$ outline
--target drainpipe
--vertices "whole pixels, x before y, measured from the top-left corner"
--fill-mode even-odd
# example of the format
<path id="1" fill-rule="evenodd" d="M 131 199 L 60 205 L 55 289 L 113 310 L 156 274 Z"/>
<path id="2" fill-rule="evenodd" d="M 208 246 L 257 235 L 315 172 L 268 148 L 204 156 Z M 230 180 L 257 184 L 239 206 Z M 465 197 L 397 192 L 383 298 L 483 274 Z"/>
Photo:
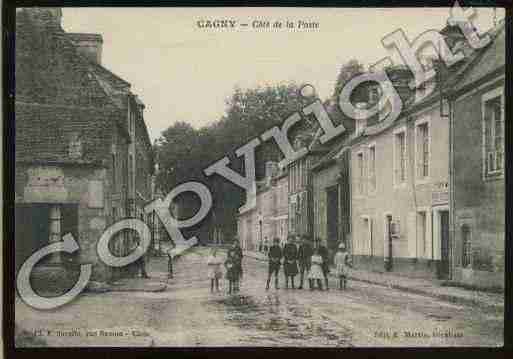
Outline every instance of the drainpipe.
<path id="1" fill-rule="evenodd" d="M 392 250 L 393 252 L 392 239 L 392 232 L 391 230 L 392 218 L 391 216 L 387 216 L 388 228 L 388 260 L 386 264 L 386 270 L 388 271 L 392 271 L 393 267 L 393 257 Z"/>
<path id="2" fill-rule="evenodd" d="M 453 127 L 454 111 L 453 101 L 448 99 L 447 100 L 449 108 L 449 114 L 448 118 L 449 122 L 449 247 L 450 253 L 449 260 L 450 258 L 448 279 L 453 280 L 454 259 L 454 245 L 455 229 L 454 192 L 454 175 L 453 177 L 454 169 L 454 157 L 453 159 L 454 152 L 453 147 L 454 141 L 453 137 L 454 133 Z"/>

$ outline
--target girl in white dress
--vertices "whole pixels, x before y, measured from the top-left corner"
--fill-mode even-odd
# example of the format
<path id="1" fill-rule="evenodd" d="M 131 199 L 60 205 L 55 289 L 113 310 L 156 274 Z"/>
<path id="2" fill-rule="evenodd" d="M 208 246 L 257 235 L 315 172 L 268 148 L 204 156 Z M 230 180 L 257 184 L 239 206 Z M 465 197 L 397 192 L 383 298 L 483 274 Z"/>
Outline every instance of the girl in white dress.
<path id="1" fill-rule="evenodd" d="M 223 259 L 217 255 L 217 249 L 214 248 L 211 252 L 210 256 L 209 256 L 207 261 L 208 271 L 208 276 L 211 280 L 211 293 L 214 289 L 214 284 L 215 282 L 216 291 L 219 291 L 219 280 L 222 276 L 222 269 Z"/>
<path id="2" fill-rule="evenodd" d="M 334 259 L 334 263 L 336 270 L 336 274 L 339 279 L 339 290 L 346 289 L 347 283 L 347 278 L 350 265 L 350 259 L 349 254 L 346 250 L 344 243 L 341 243 L 337 252 Z"/>
<path id="3" fill-rule="evenodd" d="M 310 290 L 314 290 L 315 285 L 315 281 L 317 281 L 318 288 L 322 291 L 322 281 L 324 277 L 322 269 L 323 260 L 319 253 L 318 249 L 316 247 L 311 258 L 311 266 L 308 277 L 309 281 Z"/>

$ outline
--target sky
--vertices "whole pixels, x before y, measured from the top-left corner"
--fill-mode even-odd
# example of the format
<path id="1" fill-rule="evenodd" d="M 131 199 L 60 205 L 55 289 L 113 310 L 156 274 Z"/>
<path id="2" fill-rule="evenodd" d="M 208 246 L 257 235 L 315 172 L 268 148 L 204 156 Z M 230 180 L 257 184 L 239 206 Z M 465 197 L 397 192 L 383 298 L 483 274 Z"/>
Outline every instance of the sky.
<path id="1" fill-rule="evenodd" d="M 63 8 L 63 28 L 69 32 L 100 33 L 103 37 L 102 65 L 130 83 L 133 91 L 146 105 L 145 118 L 152 141 L 160 136 L 161 132 L 177 121 L 186 121 L 197 129 L 218 120 L 225 112 L 226 102 L 236 87 L 249 88 L 290 81 L 312 84 L 321 99 L 331 96 L 340 66 L 354 57 L 367 66 L 389 55 L 396 64 L 401 62 L 397 54 L 389 53 L 380 42 L 383 37 L 398 29 L 402 29 L 410 40 L 430 29 L 441 30 L 445 25 L 450 11 L 446 8 L 361 9 L 305 8 Z M 315 22 L 319 24 L 318 29 L 255 28 L 251 26 L 253 21 L 294 21 Z M 197 27 L 198 20 L 232 19 L 250 25 L 244 28 L 230 29 L 206 29 Z M 493 24 L 493 10 L 489 8 L 477 8 L 474 23 L 478 29 L 488 30 Z M 504 18 L 502 9 L 497 9 L 497 18 Z"/>

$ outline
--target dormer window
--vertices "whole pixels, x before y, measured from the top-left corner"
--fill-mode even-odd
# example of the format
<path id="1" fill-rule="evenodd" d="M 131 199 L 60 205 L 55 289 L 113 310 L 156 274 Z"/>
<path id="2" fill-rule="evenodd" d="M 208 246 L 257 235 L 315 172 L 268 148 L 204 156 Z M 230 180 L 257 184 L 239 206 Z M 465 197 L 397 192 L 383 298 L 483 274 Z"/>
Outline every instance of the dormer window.
<path id="1" fill-rule="evenodd" d="M 303 143 L 303 142 L 300 138 L 296 138 L 294 142 L 294 148 L 297 149 L 302 147 Z"/>
<path id="2" fill-rule="evenodd" d="M 380 95 L 380 87 L 378 86 L 373 86 L 369 88 L 369 96 L 368 101 L 371 105 L 375 104 L 379 101 Z"/>
<path id="3" fill-rule="evenodd" d="M 70 138 L 69 146 L 68 150 L 68 154 L 71 159 L 77 159 L 81 158 L 83 153 L 81 137 L 77 134 L 73 134 Z"/>

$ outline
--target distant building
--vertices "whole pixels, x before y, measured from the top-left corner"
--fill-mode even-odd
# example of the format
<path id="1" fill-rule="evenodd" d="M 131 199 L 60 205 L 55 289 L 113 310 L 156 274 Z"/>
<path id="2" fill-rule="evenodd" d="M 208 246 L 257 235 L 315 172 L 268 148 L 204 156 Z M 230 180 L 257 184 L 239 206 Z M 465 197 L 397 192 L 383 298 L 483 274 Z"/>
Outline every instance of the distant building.
<path id="1" fill-rule="evenodd" d="M 326 148 L 321 145 L 312 147 L 314 136 L 310 131 L 309 133 L 299 134 L 296 138 L 293 145 L 294 149 L 298 150 L 303 147 L 307 148 L 308 152 L 304 155 L 288 165 L 288 169 L 289 211 L 288 209 L 289 234 L 302 236 L 304 235 L 309 236 L 311 240 L 316 240 L 313 237 L 313 203 L 312 180 L 310 175 L 310 171 L 314 164 L 324 155 L 328 152 Z"/>
<path id="2" fill-rule="evenodd" d="M 61 10 L 57 8 L 17 8 L 16 21 L 16 177 L 15 182 L 16 206 L 16 264 L 17 268 L 35 251 L 50 243 L 60 241 L 63 235 L 71 232 L 81 248 L 72 255 L 60 253 L 46 257 L 42 265 L 63 266 L 84 263 L 93 263 L 93 280 L 106 280 L 125 274 L 125 270 L 114 270 L 100 262 L 96 250 L 97 241 L 107 226 L 128 215 L 148 219 L 139 213 L 143 202 L 152 198 L 151 181 L 154 166 L 152 150 L 143 116 L 144 105 L 130 91 L 130 84 L 105 68 L 101 63 L 102 37 L 97 34 L 69 34 L 61 28 Z M 111 245 L 115 255 L 123 255 L 129 251 L 134 239 L 132 235 L 120 233 Z"/>
<path id="3" fill-rule="evenodd" d="M 274 196 L 274 214 L 272 218 L 274 229 L 274 236 L 279 238 L 283 243 L 288 237 L 288 184 L 289 186 L 288 178 L 288 174 L 286 170 L 279 170 L 271 180 Z"/>
<path id="4" fill-rule="evenodd" d="M 257 187 L 256 206 L 238 215 L 237 222 L 237 229 L 242 248 L 249 251 L 260 251 L 263 245 L 266 238 L 270 244 L 274 238 L 278 238 L 282 244 L 286 241 L 288 233 L 287 222 L 287 204 L 288 182 L 286 171 L 279 170 L 275 162 L 266 162 L 266 175 L 263 180 L 257 182 Z"/>
<path id="5" fill-rule="evenodd" d="M 312 167 L 311 172 L 313 192 L 313 229 L 314 237 L 320 239 L 321 242 L 328 247 L 331 255 L 335 253 L 338 245 L 342 242 L 347 244 L 350 251 L 351 240 L 348 236 L 350 232 L 350 206 L 351 202 L 350 193 L 350 178 L 349 173 L 350 147 L 347 146 L 347 138 L 343 137 L 336 142 L 332 147 L 329 153 L 324 156 Z"/>

